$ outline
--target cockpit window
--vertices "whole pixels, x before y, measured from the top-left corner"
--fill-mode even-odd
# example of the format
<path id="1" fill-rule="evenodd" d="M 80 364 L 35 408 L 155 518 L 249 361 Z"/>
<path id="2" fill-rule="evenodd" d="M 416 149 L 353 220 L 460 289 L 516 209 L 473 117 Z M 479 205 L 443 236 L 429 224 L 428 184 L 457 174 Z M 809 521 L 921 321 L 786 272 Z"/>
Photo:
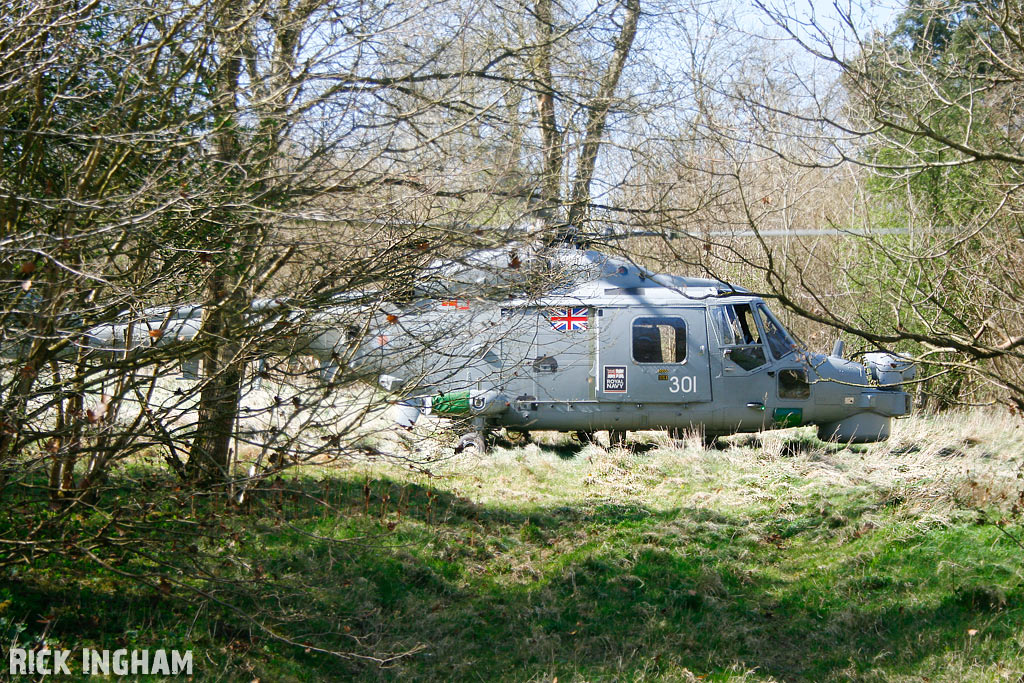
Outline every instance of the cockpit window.
<path id="1" fill-rule="evenodd" d="M 739 304 L 717 307 L 712 309 L 712 319 L 721 344 L 725 346 L 756 344 L 760 343 L 758 332 L 749 304 Z"/>
<path id="2" fill-rule="evenodd" d="M 757 309 L 764 334 L 773 355 L 777 360 L 795 351 L 796 345 L 783 326 L 777 321 L 764 304 L 758 304 Z"/>
<path id="3" fill-rule="evenodd" d="M 682 363 L 686 356 L 686 327 L 682 318 L 674 317 L 641 317 L 634 320 L 632 327 L 632 356 L 637 363 Z"/>
<path id="4" fill-rule="evenodd" d="M 723 349 L 726 360 L 734 363 L 744 370 L 752 370 L 765 364 L 767 360 L 750 304 L 745 303 L 712 307 L 710 311 L 712 325 Z"/>
<path id="5" fill-rule="evenodd" d="M 721 306 L 710 309 L 711 322 L 719 341 L 722 346 L 732 345 L 736 343 L 736 337 L 731 323 L 733 315 L 732 313 L 733 307 L 729 306 Z"/>

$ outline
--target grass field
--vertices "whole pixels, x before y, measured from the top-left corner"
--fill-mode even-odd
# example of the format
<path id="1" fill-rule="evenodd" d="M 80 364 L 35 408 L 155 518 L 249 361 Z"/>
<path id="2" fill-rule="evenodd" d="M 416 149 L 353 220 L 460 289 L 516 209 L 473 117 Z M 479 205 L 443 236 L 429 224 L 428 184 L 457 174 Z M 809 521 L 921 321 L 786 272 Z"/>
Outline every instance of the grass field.
<path id="1" fill-rule="evenodd" d="M 540 434 L 536 444 L 438 460 L 428 470 L 370 460 L 295 470 L 239 510 L 218 498 L 176 492 L 160 469 L 143 461 L 121 471 L 99 508 L 77 512 L 75 538 L 47 540 L 56 551 L 5 569 L 0 581 L 1 645 L 47 643 L 52 647 L 156 647 L 193 649 L 196 680 L 287 681 L 365 679 L 518 681 L 675 680 L 1024 680 L 1024 427 L 1020 419 L 978 411 L 899 421 L 889 443 L 850 448 L 819 442 L 805 429 L 732 437 L 705 451 L 698 436 L 674 443 L 656 431 L 636 433 L 632 450 L 577 445 L 562 434 Z M 22 490 L 0 519 L 4 539 L 48 515 Z"/>

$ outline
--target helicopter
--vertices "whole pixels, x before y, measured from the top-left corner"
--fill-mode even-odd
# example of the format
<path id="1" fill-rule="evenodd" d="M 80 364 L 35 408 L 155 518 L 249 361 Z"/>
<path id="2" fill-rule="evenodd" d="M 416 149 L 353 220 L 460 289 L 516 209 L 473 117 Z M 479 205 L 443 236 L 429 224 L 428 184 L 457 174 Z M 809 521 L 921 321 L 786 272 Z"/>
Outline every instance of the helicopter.
<path id="1" fill-rule="evenodd" d="M 916 375 L 911 361 L 887 352 L 867 353 L 860 364 L 844 357 L 841 340 L 827 356 L 801 348 L 759 295 L 717 280 L 651 273 L 630 261 L 578 245 L 564 244 L 533 252 L 519 248 L 483 249 L 456 261 L 436 261 L 424 274 L 423 298 L 405 308 L 377 315 L 372 333 L 361 341 L 351 365 L 379 373 L 380 386 L 398 396 L 393 416 L 397 424 L 410 429 L 422 415 L 462 419 L 469 427 L 455 449 L 486 451 L 490 433 L 501 427 L 516 442 L 533 430 L 572 432 L 583 442 L 593 441 L 595 432 L 607 429 L 611 445 L 625 445 L 628 431 L 664 429 L 676 434 L 691 429 L 702 432 L 706 443 L 729 434 L 816 424 L 821 440 L 863 443 L 888 439 L 892 420 L 911 413 L 911 397 L 901 387 Z M 525 294 L 523 285 L 537 278 L 551 285 Z"/>
<path id="2" fill-rule="evenodd" d="M 916 375 L 913 363 L 893 353 L 866 353 L 861 363 L 844 358 L 841 340 L 828 356 L 801 348 L 760 296 L 720 280 L 651 273 L 631 261 L 594 250 L 592 238 L 572 235 L 547 243 L 516 242 L 430 263 L 422 273 L 408 302 L 367 305 L 373 293 L 341 293 L 314 310 L 302 312 L 280 298 L 253 301 L 248 315 L 256 329 L 270 330 L 284 322 L 294 329 L 290 345 L 267 344 L 265 355 L 312 356 L 320 362 L 320 383 L 331 385 L 343 365 L 360 377 L 371 377 L 394 398 L 393 420 L 408 430 L 424 415 L 453 419 L 467 427 L 455 449 L 485 452 L 491 434 L 502 427 L 512 440 L 521 440 L 534 430 L 572 432 L 583 442 L 593 441 L 597 431 L 608 431 L 610 445 L 625 445 L 628 432 L 641 430 L 700 431 L 707 443 L 723 435 L 816 424 L 820 439 L 859 443 L 886 440 L 891 432 L 891 420 L 911 413 L 911 396 L 901 388 Z M 202 327 L 202 306 L 157 307 L 86 331 L 84 345 L 96 352 L 117 352 L 142 346 L 189 342 Z M 182 362 L 183 379 L 198 378 L 198 358 Z"/>

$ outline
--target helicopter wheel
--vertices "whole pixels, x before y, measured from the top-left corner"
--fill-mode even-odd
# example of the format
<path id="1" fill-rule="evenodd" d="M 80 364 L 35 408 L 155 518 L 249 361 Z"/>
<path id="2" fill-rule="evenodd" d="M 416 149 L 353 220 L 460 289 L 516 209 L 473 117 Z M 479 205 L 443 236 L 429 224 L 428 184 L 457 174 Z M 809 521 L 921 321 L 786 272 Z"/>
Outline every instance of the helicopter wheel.
<path id="1" fill-rule="evenodd" d="M 574 432 L 575 439 L 583 446 L 589 445 L 595 443 L 595 435 L 593 431 L 582 430 L 578 430 Z"/>
<path id="2" fill-rule="evenodd" d="M 530 432 L 525 430 L 511 429 L 506 427 L 504 431 L 505 438 L 514 446 L 523 446 L 531 442 L 531 437 Z"/>
<path id="3" fill-rule="evenodd" d="M 486 443 L 483 435 L 478 432 L 469 432 L 461 437 L 455 449 L 455 453 L 461 453 L 465 451 L 470 451 L 481 455 L 486 453 Z"/>
<path id="4" fill-rule="evenodd" d="M 626 447 L 626 440 L 627 432 L 624 430 L 609 430 L 609 443 L 610 447 Z"/>
<path id="5" fill-rule="evenodd" d="M 682 428 L 676 427 L 672 427 L 667 429 L 667 433 L 669 438 L 674 441 L 681 441 L 684 437 L 684 433 Z"/>

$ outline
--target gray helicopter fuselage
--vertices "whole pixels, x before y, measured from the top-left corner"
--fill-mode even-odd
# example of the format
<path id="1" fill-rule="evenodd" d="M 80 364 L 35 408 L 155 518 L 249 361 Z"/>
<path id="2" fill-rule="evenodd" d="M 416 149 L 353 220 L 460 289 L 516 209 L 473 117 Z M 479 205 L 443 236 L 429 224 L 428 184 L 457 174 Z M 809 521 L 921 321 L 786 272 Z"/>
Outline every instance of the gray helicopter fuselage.
<path id="1" fill-rule="evenodd" d="M 539 297 L 498 302 L 487 298 L 474 299 L 465 290 L 449 299 L 425 300 L 380 327 L 358 361 L 379 363 L 383 387 L 405 394 L 404 409 L 475 420 L 483 428 L 502 426 L 514 429 L 576 431 L 699 428 L 710 436 L 808 424 L 818 425 L 821 437 L 855 441 L 875 441 L 889 437 L 891 418 L 909 414 L 910 398 L 896 383 L 910 378 L 912 371 L 890 354 L 877 354 L 875 366 L 801 350 L 760 298 L 713 280 L 650 275 L 633 265 L 597 253 L 576 251 L 566 267 L 577 268 L 572 284 Z"/>
<path id="2" fill-rule="evenodd" d="M 374 303 L 371 293 L 339 295 L 320 308 L 304 312 L 281 300 L 254 300 L 245 316 L 250 333 L 265 336 L 261 352 L 285 356 L 312 355 L 321 361 L 321 381 L 332 382 L 341 364 L 348 364 L 360 377 L 374 377 L 397 397 L 399 423 L 409 425 L 424 413 L 467 419 L 480 431 L 502 426 L 515 430 L 614 431 L 694 427 L 712 436 L 808 424 L 818 425 L 821 438 L 872 442 L 889 437 L 892 418 L 909 414 L 911 402 L 901 383 L 913 378 L 914 367 L 893 353 L 866 354 L 863 365 L 834 355 L 811 354 L 797 345 L 761 298 L 716 280 L 651 274 L 629 262 L 597 252 L 566 248 L 536 251 L 505 249 L 477 251 L 458 261 L 440 261 L 429 267 L 416 287 L 422 297 L 409 305 Z M 202 326 L 203 308 L 186 305 L 145 310 L 86 330 L 84 348 L 103 353 L 193 341 Z"/>

